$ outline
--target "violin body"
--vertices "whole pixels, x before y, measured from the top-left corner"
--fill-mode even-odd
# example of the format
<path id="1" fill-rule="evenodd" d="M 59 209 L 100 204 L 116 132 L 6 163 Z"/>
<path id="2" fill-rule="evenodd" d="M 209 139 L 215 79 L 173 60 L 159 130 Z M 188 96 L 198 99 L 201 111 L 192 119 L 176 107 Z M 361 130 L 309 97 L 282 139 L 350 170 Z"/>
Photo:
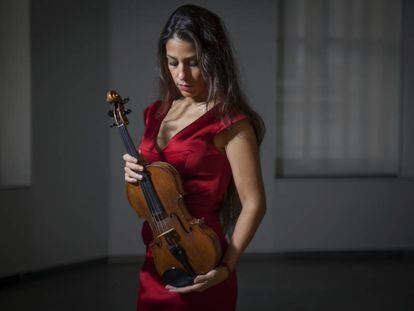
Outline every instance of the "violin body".
<path id="1" fill-rule="evenodd" d="M 155 189 L 160 200 L 165 209 L 168 218 L 164 220 L 165 226 L 161 229 L 159 224 L 155 223 L 147 207 L 147 203 L 142 190 L 140 184 L 127 183 L 127 195 L 129 203 L 135 210 L 139 216 L 147 220 L 152 230 L 155 239 L 149 244 L 152 251 L 157 272 L 161 276 L 172 267 L 178 268 L 184 270 L 188 269 L 168 250 L 174 242 L 185 250 L 188 262 L 195 274 L 202 274 L 206 273 L 218 265 L 221 255 L 221 247 L 216 233 L 204 223 L 203 219 L 197 219 L 191 216 L 184 205 L 183 198 L 184 193 L 180 176 L 174 167 L 165 162 L 155 162 L 145 166 L 150 177 Z"/>
<path id="2" fill-rule="evenodd" d="M 217 266 L 222 256 L 221 244 L 215 232 L 205 224 L 203 219 L 197 219 L 191 216 L 185 206 L 183 199 L 184 193 L 180 176 L 176 169 L 168 163 L 159 161 L 147 165 L 137 151 L 127 129 L 128 120 L 126 116 L 132 110 L 123 108 L 129 99 L 122 99 L 116 91 L 107 91 L 107 102 L 114 105 L 114 110 L 110 110 L 108 114 L 116 122 L 111 126 L 118 128 L 128 153 L 138 159 L 138 163 L 146 167 L 141 174 L 144 178 L 135 184 L 127 182 L 127 194 L 128 200 L 139 216 L 145 219 L 151 227 L 154 239 L 150 244 L 156 269 L 164 283 L 179 287 L 191 285 L 196 275 L 206 273 Z"/>

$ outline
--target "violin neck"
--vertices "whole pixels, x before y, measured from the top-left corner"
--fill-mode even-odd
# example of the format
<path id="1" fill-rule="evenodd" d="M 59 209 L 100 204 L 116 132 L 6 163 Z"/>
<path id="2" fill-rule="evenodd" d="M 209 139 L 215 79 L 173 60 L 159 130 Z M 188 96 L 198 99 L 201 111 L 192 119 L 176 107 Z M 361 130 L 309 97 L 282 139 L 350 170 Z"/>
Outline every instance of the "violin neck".
<path id="1" fill-rule="evenodd" d="M 165 211 L 147 174 L 144 170 L 141 174 L 144 178 L 138 183 L 141 185 L 144 196 L 148 205 L 149 210 L 153 219 L 160 220 L 167 216 L 166 215 Z M 140 155 L 135 147 L 133 142 L 126 127 L 123 123 L 122 125 L 118 126 L 123 141 L 128 153 L 138 159 L 138 163 L 144 166 L 144 161 Z"/>
<path id="2" fill-rule="evenodd" d="M 144 162 L 142 158 L 139 154 L 132 140 L 127 128 L 124 124 L 118 126 L 123 142 L 128 153 L 129 154 L 137 159 L 138 159 L 138 163 L 141 164 Z"/>

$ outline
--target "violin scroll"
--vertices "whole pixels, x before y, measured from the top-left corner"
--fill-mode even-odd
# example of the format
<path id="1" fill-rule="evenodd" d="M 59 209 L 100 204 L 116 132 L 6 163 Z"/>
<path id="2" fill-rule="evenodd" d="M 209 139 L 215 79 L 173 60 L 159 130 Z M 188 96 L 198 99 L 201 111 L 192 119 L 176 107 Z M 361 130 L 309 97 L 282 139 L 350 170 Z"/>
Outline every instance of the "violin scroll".
<path id="1" fill-rule="evenodd" d="M 129 119 L 125 116 L 130 113 L 132 109 L 126 109 L 125 111 L 124 105 L 128 103 L 129 102 L 129 98 L 122 99 L 122 98 L 117 91 L 113 90 L 109 90 L 106 94 L 106 100 L 109 104 L 113 104 L 114 106 L 113 110 L 109 110 L 108 113 L 109 117 L 114 118 L 115 123 L 111 125 L 111 127 L 125 125 L 129 124 Z"/>

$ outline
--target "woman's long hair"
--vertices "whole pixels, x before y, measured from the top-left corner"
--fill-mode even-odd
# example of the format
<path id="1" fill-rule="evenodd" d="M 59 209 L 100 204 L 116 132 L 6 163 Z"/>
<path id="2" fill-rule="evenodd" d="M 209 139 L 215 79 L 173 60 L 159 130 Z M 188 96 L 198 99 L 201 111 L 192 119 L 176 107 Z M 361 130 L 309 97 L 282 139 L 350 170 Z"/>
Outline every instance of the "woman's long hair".
<path id="1" fill-rule="evenodd" d="M 208 89 L 207 103 L 211 101 L 220 104 L 220 117 L 225 123 L 238 113 L 244 113 L 250 121 L 254 129 L 258 144 L 262 142 L 266 130 L 262 119 L 249 105 L 239 85 L 238 72 L 233 56 L 232 48 L 228 39 L 225 28 L 219 17 L 210 11 L 201 7 L 193 5 L 184 5 L 175 10 L 169 18 L 161 34 L 158 45 L 158 61 L 160 94 L 162 103 L 158 115 L 163 115 L 169 107 L 170 103 L 182 96 L 170 74 L 168 67 L 165 47 L 168 40 L 175 37 L 194 44 L 197 55 L 197 60 Z M 241 206 L 239 197 L 232 179 L 222 204 L 221 213 L 221 221 L 225 232 L 229 234 L 233 231 L 235 223 L 241 211 Z"/>

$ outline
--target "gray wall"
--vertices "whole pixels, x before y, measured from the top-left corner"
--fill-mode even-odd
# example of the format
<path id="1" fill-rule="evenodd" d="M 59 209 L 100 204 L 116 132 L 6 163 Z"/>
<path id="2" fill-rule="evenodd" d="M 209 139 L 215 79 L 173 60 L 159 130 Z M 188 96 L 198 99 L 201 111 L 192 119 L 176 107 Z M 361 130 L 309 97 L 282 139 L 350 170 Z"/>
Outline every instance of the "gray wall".
<path id="1" fill-rule="evenodd" d="M 29 0 L 16 1 L 4 0 L 0 2 L 0 82 L 0 92 L 3 103 L 0 116 L 0 157 L 0 189 L 30 185 L 31 175 L 31 104 L 30 55 L 30 24 Z"/>
<path id="2" fill-rule="evenodd" d="M 75 1 L 33 0 L 30 12 L 31 20 L 32 150 L 32 185 L 26 188 L 0 190 L 0 276 L 107 256 L 139 255 L 144 251 L 140 237 L 140 222 L 126 200 L 123 178 L 123 148 L 117 130 L 108 128 L 110 121 L 105 114 L 108 109 L 104 101 L 105 90 L 112 87 L 131 99 L 131 133 L 137 144 L 142 133 L 142 110 L 156 98 L 156 73 L 155 66 L 156 44 L 161 28 L 169 15 L 182 1 Z M 225 21 L 235 48 L 240 66 L 243 85 L 252 105 L 264 118 L 267 125 L 267 134 L 261 150 L 263 173 L 266 186 L 268 211 L 260 229 L 247 252 L 280 252 L 294 250 L 401 249 L 414 249 L 414 234 L 412 225 L 414 200 L 413 184 L 413 126 L 414 112 L 410 104 L 414 94 L 408 87 L 414 79 L 412 35 L 412 22 L 405 18 L 404 91 L 402 140 L 403 152 L 401 172 L 405 179 L 275 179 L 276 139 L 276 61 L 277 1 L 220 1 L 194 1 L 217 12 Z M 405 16 L 413 16 L 414 5 L 406 1 Z"/>
<path id="3" fill-rule="evenodd" d="M 276 178 L 276 126 L 277 114 L 275 110 L 276 94 L 276 81 L 278 49 L 276 45 L 278 1 L 192 1 L 218 13 L 225 22 L 238 55 L 244 87 L 252 105 L 264 118 L 267 125 L 267 134 L 261 150 L 263 173 L 266 186 L 268 212 L 258 232 L 248 248 L 247 252 L 276 252 L 310 250 L 411 249 L 414 245 L 414 230 L 411 224 L 414 218 L 413 165 L 412 149 L 414 138 L 412 123 L 414 113 L 409 104 L 412 98 L 409 88 L 405 87 L 403 131 L 401 137 L 403 149 L 401 178 L 344 178 L 297 178 Z M 185 1 L 145 1 L 111 0 L 111 28 L 110 85 L 132 98 L 134 112 L 132 133 L 137 143 L 142 132 L 142 109 L 156 98 L 155 86 L 156 80 L 155 64 L 156 44 L 161 29 L 170 13 Z M 117 135 L 110 136 L 110 162 L 118 164 L 111 166 L 111 182 L 109 252 L 110 256 L 142 254 L 143 250 L 139 235 L 139 228 L 137 218 L 125 199 L 121 155 L 123 148 Z M 413 53 L 411 43 L 405 47 L 404 69 L 405 85 L 413 80 L 412 61 L 409 57 Z M 412 34 L 407 21 L 404 30 L 405 41 L 409 42 Z M 406 18 L 413 15 L 412 3 L 405 7 Z"/>
<path id="4" fill-rule="evenodd" d="M 414 229 L 412 225 L 414 218 L 414 130 L 413 123 L 414 117 L 412 84 L 414 80 L 413 59 L 413 25 L 414 5 L 412 1 L 403 1 L 403 38 L 401 75 L 402 79 L 401 92 L 401 122 L 399 142 L 400 150 L 400 160 L 399 177 L 395 178 L 280 178 L 276 179 L 274 208 L 277 214 L 272 220 L 275 228 L 273 250 L 292 251 L 323 250 L 331 251 L 358 250 L 401 250 L 414 248 Z"/>
<path id="5" fill-rule="evenodd" d="M 108 76 L 108 4 L 104 1 L 56 1 L 36 0 L 31 3 L 30 14 L 31 18 L 32 100 L 32 184 L 26 188 L 2 190 L 0 202 L 0 276 L 82 261 L 107 256 L 109 183 L 108 139 L 109 121 L 106 112 L 105 94 Z"/>
<path id="6" fill-rule="evenodd" d="M 17 271 L 27 267 L 30 261 L 30 240 L 31 210 L 28 206 L 29 190 L 25 188 L 12 190 L 12 187 L 30 184 L 31 166 L 31 127 L 30 70 L 30 12 L 28 0 L 16 2 L 9 0 L 0 2 L 0 94 L 2 94 L 0 121 L 0 184 L 0 247 L 0 276 Z"/>
<path id="7" fill-rule="evenodd" d="M 414 52 L 414 21 L 413 17 L 414 13 L 414 2 L 406 0 L 403 3 L 403 38 L 404 42 L 402 54 L 403 71 L 402 76 L 403 83 L 402 88 L 402 97 L 403 101 L 402 106 L 402 118 L 403 122 L 401 132 L 402 137 L 401 142 L 402 146 L 401 147 L 402 156 L 400 168 L 402 176 L 409 178 L 414 178 L 414 104 L 414 90 L 413 86 L 414 76 L 414 62 L 413 58 Z"/>

